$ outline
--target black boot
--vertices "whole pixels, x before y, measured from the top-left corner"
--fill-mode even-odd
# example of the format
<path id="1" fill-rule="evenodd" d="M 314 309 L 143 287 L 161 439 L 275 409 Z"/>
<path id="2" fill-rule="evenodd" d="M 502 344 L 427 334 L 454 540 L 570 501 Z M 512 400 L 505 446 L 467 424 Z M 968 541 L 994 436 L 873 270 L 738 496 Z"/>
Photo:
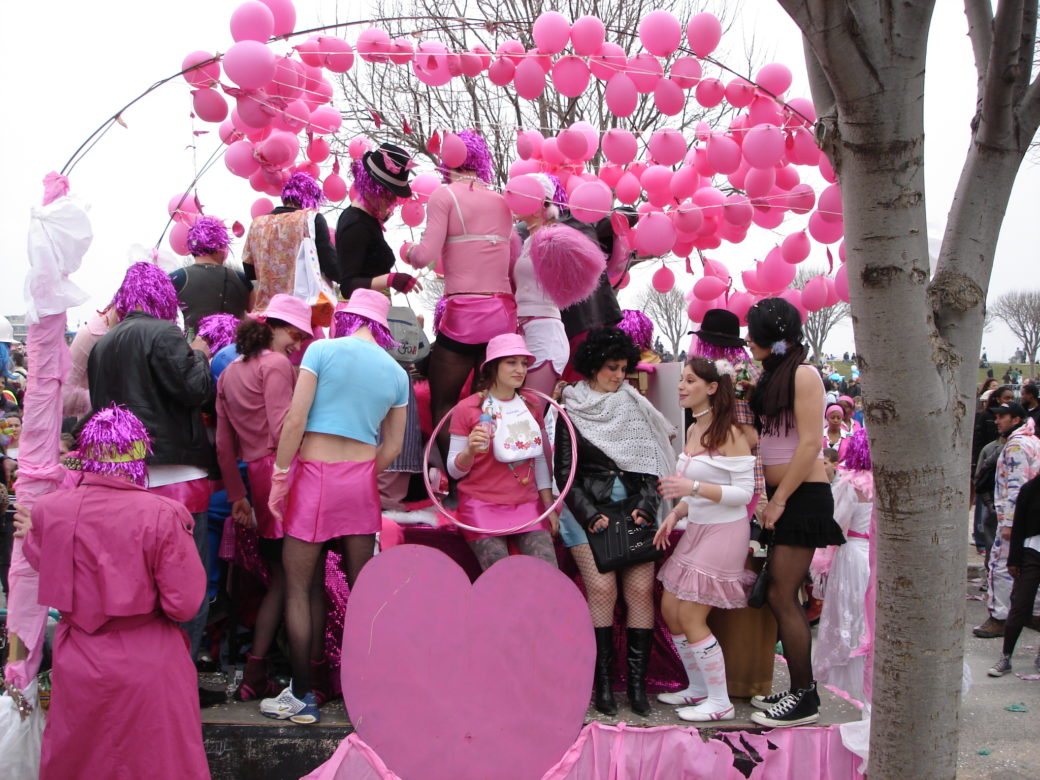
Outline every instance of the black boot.
<path id="1" fill-rule="evenodd" d="M 594 677 L 594 706 L 600 712 L 609 716 L 617 715 L 617 705 L 613 694 L 612 681 L 612 670 L 614 657 L 613 630 L 612 626 L 594 628 L 597 650 Z"/>
<path id="2" fill-rule="evenodd" d="M 643 716 L 650 715 L 651 707 L 646 695 L 646 675 L 649 659 L 653 629 L 645 629 L 627 628 L 627 664 L 628 668 L 627 687 L 627 693 L 631 709 L 637 714 Z"/>

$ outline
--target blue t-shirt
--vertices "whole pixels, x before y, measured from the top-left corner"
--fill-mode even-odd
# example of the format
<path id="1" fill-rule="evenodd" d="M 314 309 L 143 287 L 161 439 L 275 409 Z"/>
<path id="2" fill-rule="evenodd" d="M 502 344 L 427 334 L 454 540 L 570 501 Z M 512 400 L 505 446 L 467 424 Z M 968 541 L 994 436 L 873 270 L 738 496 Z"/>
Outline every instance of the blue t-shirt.
<path id="1" fill-rule="evenodd" d="M 317 386 L 306 424 L 305 431 L 337 435 L 374 445 L 382 422 L 391 408 L 407 406 L 409 396 L 409 379 L 406 371 L 378 345 L 358 338 L 345 337 L 316 341 L 309 345 L 301 363 L 301 368 L 317 376 Z"/>

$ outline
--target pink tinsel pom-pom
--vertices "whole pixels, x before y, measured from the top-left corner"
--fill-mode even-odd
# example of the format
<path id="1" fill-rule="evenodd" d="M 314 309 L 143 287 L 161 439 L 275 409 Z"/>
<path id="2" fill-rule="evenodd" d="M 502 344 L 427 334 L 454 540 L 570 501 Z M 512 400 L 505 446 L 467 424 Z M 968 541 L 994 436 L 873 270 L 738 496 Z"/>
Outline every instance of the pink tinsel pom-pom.
<path id="1" fill-rule="evenodd" d="M 146 481 L 145 455 L 152 453 L 148 431 L 138 418 L 126 408 L 116 404 L 96 412 L 83 428 L 78 441 L 78 447 L 82 457 L 82 471 L 129 478 L 138 484 L 144 485 Z"/>
<path id="2" fill-rule="evenodd" d="M 388 329 L 382 325 L 355 313 L 343 311 L 336 311 L 333 316 L 333 322 L 334 338 L 339 338 L 351 335 L 362 326 L 367 326 L 377 344 L 385 350 L 395 349 L 400 345 L 392 337 Z"/>
<path id="3" fill-rule="evenodd" d="M 176 291 L 170 278 L 158 266 L 145 262 L 136 262 L 128 269 L 113 301 L 120 319 L 130 312 L 138 309 L 155 317 L 176 322 L 179 304 Z"/>
<path id="4" fill-rule="evenodd" d="M 554 223 L 541 228 L 530 239 L 530 254 L 536 278 L 539 284 L 557 306 L 562 309 L 588 298 L 595 290 L 606 265 L 605 257 L 599 246 L 577 230 L 565 225 Z"/>
<path id="5" fill-rule="evenodd" d="M 653 336 L 653 324 L 647 315 L 641 311 L 635 310 L 623 310 L 621 322 L 616 326 L 631 338 L 634 344 L 642 350 L 652 350 Z"/>
<path id="6" fill-rule="evenodd" d="M 197 335 L 206 341 L 211 353 L 214 354 L 235 340 L 236 331 L 239 324 L 239 319 L 230 314 L 218 313 L 201 318 L 197 324 Z"/>

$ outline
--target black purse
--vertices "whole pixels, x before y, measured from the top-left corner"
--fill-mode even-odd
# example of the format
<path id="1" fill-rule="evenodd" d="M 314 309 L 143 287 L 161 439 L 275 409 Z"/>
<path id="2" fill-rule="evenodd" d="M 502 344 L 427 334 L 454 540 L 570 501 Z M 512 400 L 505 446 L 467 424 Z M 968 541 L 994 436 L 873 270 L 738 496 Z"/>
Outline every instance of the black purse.
<path id="1" fill-rule="evenodd" d="M 663 551 L 656 548 L 653 543 L 658 527 L 654 520 L 638 526 L 631 517 L 632 511 L 638 506 L 639 496 L 633 496 L 620 501 L 607 504 L 600 508 L 600 513 L 608 518 L 608 527 L 600 532 L 587 531 L 588 540 L 598 570 L 602 573 L 607 573 L 630 566 L 660 559 L 663 555 Z"/>
<path id="2" fill-rule="evenodd" d="M 749 594 L 747 603 L 749 607 L 756 608 L 760 608 L 766 604 L 769 583 L 768 562 L 767 558 L 758 574 Z"/>

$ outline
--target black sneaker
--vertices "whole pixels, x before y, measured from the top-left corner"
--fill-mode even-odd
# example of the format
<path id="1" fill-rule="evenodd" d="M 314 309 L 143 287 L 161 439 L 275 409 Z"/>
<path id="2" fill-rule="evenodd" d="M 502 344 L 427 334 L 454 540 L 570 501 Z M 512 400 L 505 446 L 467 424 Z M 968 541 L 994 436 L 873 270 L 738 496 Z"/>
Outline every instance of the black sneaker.
<path id="1" fill-rule="evenodd" d="M 789 692 L 783 698 L 767 711 L 751 713 L 751 720 L 757 724 L 774 728 L 806 725 L 817 722 L 819 718 L 819 698 L 814 681 L 810 687 Z"/>
<path id="2" fill-rule="evenodd" d="M 785 691 L 775 692 L 765 696 L 753 696 L 749 703 L 754 707 L 763 710 L 768 710 L 778 703 L 782 699 L 791 692 L 786 690 Z"/>

